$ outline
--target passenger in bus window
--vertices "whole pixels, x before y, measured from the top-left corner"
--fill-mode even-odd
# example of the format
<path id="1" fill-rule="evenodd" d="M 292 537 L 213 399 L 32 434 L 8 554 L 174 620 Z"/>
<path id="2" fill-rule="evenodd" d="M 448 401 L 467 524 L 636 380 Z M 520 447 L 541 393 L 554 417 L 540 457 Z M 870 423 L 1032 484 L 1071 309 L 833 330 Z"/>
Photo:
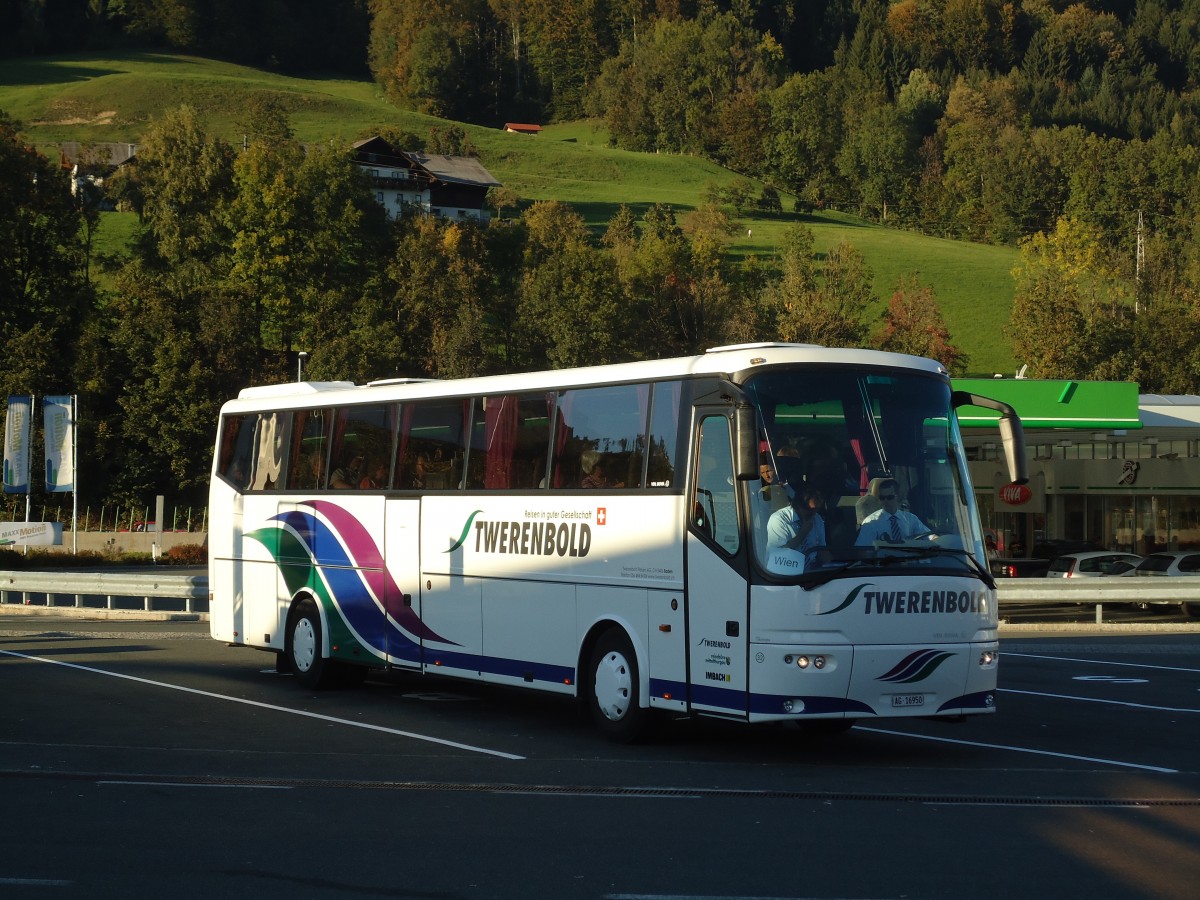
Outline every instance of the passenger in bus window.
<path id="1" fill-rule="evenodd" d="M 595 450 L 586 450 L 581 455 L 581 468 L 585 474 L 581 482 L 581 487 L 585 489 L 591 489 L 609 487 L 624 487 L 623 482 L 610 482 L 607 477 L 604 466 L 604 459 L 602 454 Z"/>
<path id="2" fill-rule="evenodd" d="M 338 489 L 350 489 L 356 487 L 360 480 L 360 472 L 363 466 L 364 458 L 362 454 L 351 450 L 346 455 L 342 465 L 333 471 L 330 477 L 330 487 Z"/>
<path id="3" fill-rule="evenodd" d="M 423 452 L 419 452 L 414 457 L 412 463 L 412 469 L 407 487 L 418 490 L 426 488 L 426 478 L 428 470 L 428 456 Z"/>
<path id="4" fill-rule="evenodd" d="M 368 467 L 367 472 L 362 478 L 359 483 L 359 488 L 365 490 L 381 489 L 387 486 L 388 472 L 387 462 L 380 461 L 372 466 Z"/>

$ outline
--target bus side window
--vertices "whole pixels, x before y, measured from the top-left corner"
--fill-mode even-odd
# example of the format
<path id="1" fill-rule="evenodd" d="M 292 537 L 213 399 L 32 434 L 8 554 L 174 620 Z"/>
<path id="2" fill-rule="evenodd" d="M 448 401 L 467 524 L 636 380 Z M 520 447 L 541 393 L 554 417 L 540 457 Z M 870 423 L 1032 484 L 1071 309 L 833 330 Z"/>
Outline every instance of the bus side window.
<path id="1" fill-rule="evenodd" d="M 454 490 L 460 488 L 467 434 L 466 430 L 471 404 L 470 399 L 454 398 L 416 401 L 404 404 L 401 415 L 399 436 L 396 445 L 395 486 L 403 490 Z"/>
<path id="2" fill-rule="evenodd" d="M 652 488 L 672 487 L 675 481 L 676 463 L 674 456 L 678 438 L 681 384 L 677 382 L 662 382 L 653 385 L 653 403 L 650 422 L 649 453 L 646 486 Z"/>
<path id="3" fill-rule="evenodd" d="M 552 487 L 558 489 L 625 489 L 642 487 L 641 451 L 644 446 L 649 412 L 650 385 L 627 384 L 562 391 L 556 406 L 551 441 L 553 445 Z"/>
<path id="4" fill-rule="evenodd" d="M 340 480 L 336 482 L 331 473 L 331 486 L 359 489 L 383 489 L 390 486 L 390 465 L 394 455 L 392 446 L 393 434 L 394 405 L 389 404 L 368 405 L 343 407 L 338 412 L 334 422 L 331 459 L 348 464 L 348 471 L 344 471 Z"/>
<path id="5" fill-rule="evenodd" d="M 696 481 L 692 499 L 692 527 L 710 538 L 731 555 L 737 552 L 740 545 L 729 422 L 724 416 L 710 416 L 703 419 L 700 426 Z"/>
<path id="6" fill-rule="evenodd" d="M 249 488 L 259 490 L 272 490 L 280 488 L 285 444 L 286 419 L 284 413 L 262 413 L 258 416 L 251 453 L 253 460 L 253 471 Z"/>
<path id="7" fill-rule="evenodd" d="M 218 474 L 240 491 L 245 490 L 250 486 L 250 472 L 253 460 L 255 427 L 258 419 L 257 415 L 226 416 L 222 424 L 220 451 L 217 470 Z"/>
<path id="8" fill-rule="evenodd" d="M 289 455 L 288 483 L 289 489 L 304 490 L 319 490 L 323 488 L 327 473 L 328 427 L 333 410 L 299 410 L 293 413 L 291 440 L 291 451 Z"/>

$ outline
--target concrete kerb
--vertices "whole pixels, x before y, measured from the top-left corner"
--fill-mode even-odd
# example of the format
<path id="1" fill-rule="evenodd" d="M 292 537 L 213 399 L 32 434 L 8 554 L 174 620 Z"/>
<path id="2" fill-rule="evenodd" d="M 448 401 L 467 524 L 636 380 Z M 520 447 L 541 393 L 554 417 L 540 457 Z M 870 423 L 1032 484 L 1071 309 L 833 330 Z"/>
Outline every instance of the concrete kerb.
<path id="1" fill-rule="evenodd" d="M 0 620 L 8 616 L 19 617 L 25 616 L 36 617 L 58 617 L 87 620 L 112 620 L 132 622 L 142 621 L 165 622 L 208 622 L 209 614 L 204 612 L 150 611 L 139 609 L 109 609 L 94 607 L 74 607 L 58 606 L 50 607 L 39 604 L 22 605 L 6 604 L 0 608 Z"/>
<path id="2" fill-rule="evenodd" d="M 1150 633 L 1200 633 L 1200 623 L 1103 623 L 1099 624 L 1087 622 L 1067 623 L 1062 622 L 1010 623 L 1000 622 L 999 629 L 1001 636 L 1018 633 L 1057 632 L 1070 632 L 1082 634 L 1127 634 Z"/>

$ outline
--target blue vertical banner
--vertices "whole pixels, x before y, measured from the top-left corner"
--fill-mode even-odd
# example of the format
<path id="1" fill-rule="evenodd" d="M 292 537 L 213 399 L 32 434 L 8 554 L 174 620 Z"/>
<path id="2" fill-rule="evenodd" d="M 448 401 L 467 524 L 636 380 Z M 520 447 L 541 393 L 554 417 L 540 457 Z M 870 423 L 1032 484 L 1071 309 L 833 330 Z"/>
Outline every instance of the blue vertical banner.
<path id="1" fill-rule="evenodd" d="M 11 395 L 8 400 L 3 459 L 3 489 L 5 493 L 28 494 L 30 489 L 30 453 L 32 399 L 31 395 Z"/>
<path id="2" fill-rule="evenodd" d="M 44 424 L 46 463 L 46 489 L 48 493 L 74 491 L 74 430 L 73 397 L 69 395 L 44 396 Z"/>

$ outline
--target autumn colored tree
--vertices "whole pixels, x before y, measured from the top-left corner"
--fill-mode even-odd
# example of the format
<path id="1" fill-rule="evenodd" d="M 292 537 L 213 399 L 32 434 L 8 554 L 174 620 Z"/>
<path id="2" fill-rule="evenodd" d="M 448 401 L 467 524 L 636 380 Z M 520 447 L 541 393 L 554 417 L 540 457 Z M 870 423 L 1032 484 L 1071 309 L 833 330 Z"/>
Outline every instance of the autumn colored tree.
<path id="1" fill-rule="evenodd" d="M 941 314 L 933 288 L 920 283 L 916 274 L 909 274 L 900 278 L 883 315 L 883 324 L 873 337 L 873 344 L 882 350 L 931 358 L 940 361 L 953 376 L 965 374 L 968 360 L 967 355 L 951 343 L 949 331 Z"/>

